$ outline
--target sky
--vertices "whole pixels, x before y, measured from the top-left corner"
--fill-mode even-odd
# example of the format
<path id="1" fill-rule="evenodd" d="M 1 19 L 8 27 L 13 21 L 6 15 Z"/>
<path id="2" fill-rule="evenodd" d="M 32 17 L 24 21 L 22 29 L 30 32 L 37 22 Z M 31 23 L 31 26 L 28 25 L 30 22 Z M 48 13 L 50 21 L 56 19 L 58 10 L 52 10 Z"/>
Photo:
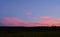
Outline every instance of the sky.
<path id="1" fill-rule="evenodd" d="M 60 0 L 0 0 L 0 20 L 1 26 L 51 26 L 53 25 L 51 24 L 55 24 L 53 26 L 59 26 L 60 26 Z M 47 25 L 47 24 L 48 24 L 49 25 Z M 59 25 L 57 25 L 57 24 L 58 24 Z"/>

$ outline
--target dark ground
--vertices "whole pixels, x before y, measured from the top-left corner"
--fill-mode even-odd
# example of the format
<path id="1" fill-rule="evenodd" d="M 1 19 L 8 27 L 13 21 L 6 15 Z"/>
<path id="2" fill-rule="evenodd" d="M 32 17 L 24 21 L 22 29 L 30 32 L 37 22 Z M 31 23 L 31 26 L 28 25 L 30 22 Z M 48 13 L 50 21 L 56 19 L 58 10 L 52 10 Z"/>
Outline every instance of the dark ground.
<path id="1" fill-rule="evenodd" d="M 9 37 L 56 37 L 60 36 L 60 29 L 59 31 L 60 28 L 44 28 L 46 27 L 43 28 L 39 27 L 41 28 L 34 27 L 36 28 L 31 28 L 25 27 L 27 28 L 23 27 L 0 27 L 0 36 Z"/>

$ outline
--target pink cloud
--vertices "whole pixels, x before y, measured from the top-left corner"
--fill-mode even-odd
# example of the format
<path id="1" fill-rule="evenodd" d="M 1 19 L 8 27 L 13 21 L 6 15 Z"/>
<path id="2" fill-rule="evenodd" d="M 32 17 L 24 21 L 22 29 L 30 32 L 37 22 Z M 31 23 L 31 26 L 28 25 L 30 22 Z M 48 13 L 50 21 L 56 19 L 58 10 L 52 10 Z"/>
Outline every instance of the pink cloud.
<path id="1" fill-rule="evenodd" d="M 1 23 L 7 25 L 9 24 L 18 25 L 24 22 L 23 21 L 23 20 L 18 19 L 16 18 L 5 17 L 3 18 Z"/>
<path id="2" fill-rule="evenodd" d="M 1 23 L 7 26 L 9 25 L 16 26 L 22 26 L 21 24 L 23 24 L 23 26 L 55 26 L 60 26 L 60 18 L 53 18 L 49 17 L 49 18 L 46 16 L 43 17 L 44 20 L 40 20 L 42 21 L 38 23 L 35 23 L 27 21 L 21 19 L 8 17 L 4 17 L 0 22 Z M 33 19 L 35 19 L 34 17 Z M 41 17 L 42 17 L 42 16 L 41 15 Z M 48 19 L 47 20 L 47 18 L 48 18 Z M 37 19 L 36 18 L 36 20 L 37 20 Z"/>
<path id="3" fill-rule="evenodd" d="M 44 16 L 43 18 L 41 15 L 41 19 L 42 18 L 40 23 L 43 24 L 47 24 L 49 26 L 55 26 L 53 25 L 58 26 L 60 22 L 60 18 L 55 18 Z"/>
<path id="4" fill-rule="evenodd" d="M 24 10 L 24 14 L 27 16 L 25 17 L 32 18 L 32 12 L 30 11 Z"/>
<path id="5" fill-rule="evenodd" d="M 24 24 L 26 26 L 35 26 L 35 24 L 31 22 L 26 21 L 19 19 L 16 18 L 4 17 L 0 23 L 1 23 L 7 26 L 11 24 L 14 26 L 20 26 L 18 25 Z"/>
<path id="6" fill-rule="evenodd" d="M 18 26 L 22 24 L 24 24 L 24 26 L 42 26 L 38 23 L 35 23 L 27 21 L 22 20 L 20 19 L 7 17 L 4 17 L 0 23 L 1 23 L 7 26 L 11 24 L 13 25 L 11 26 Z"/>
<path id="7" fill-rule="evenodd" d="M 27 15 L 31 15 L 33 13 L 29 12 L 26 12 Z"/>
<path id="8" fill-rule="evenodd" d="M 25 14 L 28 15 L 32 15 L 32 12 L 30 11 L 24 10 Z"/>

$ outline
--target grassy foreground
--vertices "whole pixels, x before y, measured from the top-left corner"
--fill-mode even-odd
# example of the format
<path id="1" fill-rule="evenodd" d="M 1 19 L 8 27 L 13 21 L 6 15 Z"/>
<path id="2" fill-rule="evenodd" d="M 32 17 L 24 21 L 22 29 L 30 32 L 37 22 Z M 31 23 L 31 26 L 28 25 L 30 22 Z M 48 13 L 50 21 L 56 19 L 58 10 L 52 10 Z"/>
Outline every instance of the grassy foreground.
<path id="1" fill-rule="evenodd" d="M 10 28 L 5 29 L 1 29 L 0 27 L 0 36 L 9 37 L 56 37 L 60 36 L 60 31 L 58 30 L 46 30 L 48 29 L 43 30 L 45 29 L 41 30 L 43 29 L 38 30 L 38 29 L 35 30 L 31 29 L 33 30 L 29 29 L 31 30 L 27 29 L 23 29 L 19 28 L 18 30 L 18 28 L 12 29 L 13 28 L 8 29 Z"/>

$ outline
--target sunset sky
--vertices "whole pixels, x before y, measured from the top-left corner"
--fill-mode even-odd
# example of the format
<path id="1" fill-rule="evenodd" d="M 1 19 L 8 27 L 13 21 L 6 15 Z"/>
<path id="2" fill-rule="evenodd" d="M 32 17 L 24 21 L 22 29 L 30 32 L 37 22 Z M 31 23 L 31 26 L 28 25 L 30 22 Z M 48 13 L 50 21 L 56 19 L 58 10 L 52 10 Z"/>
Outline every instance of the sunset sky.
<path id="1" fill-rule="evenodd" d="M 59 23 L 60 23 L 60 0 L 0 0 L 0 24 L 1 26 L 11 26 L 12 25 L 12 26 L 51 26 L 53 24 L 57 26 L 60 26 Z M 48 25 L 47 25 L 48 24 Z M 58 25 L 57 25 L 58 24 Z"/>

